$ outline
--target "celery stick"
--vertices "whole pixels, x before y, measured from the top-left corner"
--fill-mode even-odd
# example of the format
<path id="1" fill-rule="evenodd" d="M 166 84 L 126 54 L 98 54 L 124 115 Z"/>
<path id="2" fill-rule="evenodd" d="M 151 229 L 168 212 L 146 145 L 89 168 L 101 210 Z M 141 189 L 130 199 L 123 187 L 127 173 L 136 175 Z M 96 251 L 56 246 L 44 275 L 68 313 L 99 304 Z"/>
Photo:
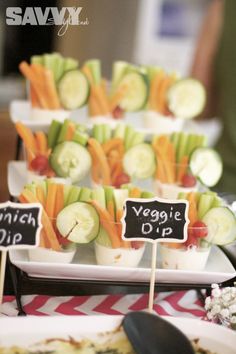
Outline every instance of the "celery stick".
<path id="1" fill-rule="evenodd" d="M 103 127 L 102 124 L 97 124 L 93 125 L 92 131 L 92 135 L 98 142 L 102 144 L 104 141 L 103 131 Z"/>
<path id="2" fill-rule="evenodd" d="M 186 154 L 186 147 L 188 136 L 188 135 L 182 132 L 181 131 L 179 138 L 177 149 L 177 162 L 180 162 L 181 158 Z"/>
<path id="3" fill-rule="evenodd" d="M 76 124 L 76 130 L 79 130 L 81 132 L 87 132 L 87 127 L 83 124 Z"/>
<path id="4" fill-rule="evenodd" d="M 116 89 L 120 81 L 123 77 L 126 69 L 129 64 L 127 62 L 123 61 L 115 61 L 112 66 L 112 93 Z"/>
<path id="5" fill-rule="evenodd" d="M 204 135 L 199 135 L 197 138 L 196 148 L 197 147 L 203 147 L 207 146 L 207 137 Z"/>
<path id="6" fill-rule="evenodd" d="M 82 145 L 82 146 L 86 146 L 89 138 L 89 135 L 87 133 L 83 132 L 79 131 L 81 130 L 76 130 L 72 138 L 72 141 L 76 142 Z"/>
<path id="7" fill-rule="evenodd" d="M 125 150 L 127 150 L 131 147 L 131 143 L 132 139 L 134 136 L 135 132 L 133 127 L 129 125 L 126 126 L 125 135 L 124 142 L 125 146 Z"/>
<path id="8" fill-rule="evenodd" d="M 110 125 L 108 124 L 103 124 L 103 142 L 105 142 L 111 139 L 112 134 L 112 130 Z"/>
<path id="9" fill-rule="evenodd" d="M 68 197 L 66 202 L 66 206 L 67 205 L 77 202 L 79 199 L 81 188 L 77 186 L 72 186 L 69 192 Z"/>
<path id="10" fill-rule="evenodd" d="M 33 56 L 32 56 L 30 60 L 31 62 L 31 64 L 36 64 L 43 65 L 43 56 L 39 55 L 35 55 Z"/>
<path id="11" fill-rule="evenodd" d="M 92 190 L 92 194 L 91 196 L 92 200 L 96 201 L 103 209 L 106 209 L 106 203 L 105 192 L 103 187 L 100 187 L 96 188 Z"/>
<path id="12" fill-rule="evenodd" d="M 187 193 L 185 192 L 179 192 L 177 198 L 178 199 L 182 199 L 186 200 L 187 198 Z"/>
<path id="13" fill-rule="evenodd" d="M 56 80 L 55 73 L 55 56 L 52 54 L 44 54 L 43 57 L 43 65 L 53 73 L 54 80 Z"/>
<path id="14" fill-rule="evenodd" d="M 141 132 L 135 132 L 132 138 L 131 139 L 130 144 L 130 148 L 138 144 L 140 144 L 144 142 L 145 138 L 145 134 Z"/>
<path id="15" fill-rule="evenodd" d="M 114 198 L 115 202 L 116 210 L 119 210 L 123 209 L 124 203 L 125 201 L 128 197 L 129 191 L 126 189 L 114 189 Z"/>
<path id="16" fill-rule="evenodd" d="M 105 196 L 106 204 L 106 208 L 108 204 L 111 201 L 115 202 L 114 201 L 114 187 L 110 186 L 104 186 L 103 189 L 104 187 Z"/>
<path id="17" fill-rule="evenodd" d="M 151 81 L 157 73 L 163 71 L 160 67 L 154 66 L 147 66 L 147 73 L 149 81 Z"/>
<path id="18" fill-rule="evenodd" d="M 141 198 L 146 198 L 147 199 L 152 198 L 156 195 L 152 192 L 148 191 L 142 191 L 141 196 Z"/>
<path id="19" fill-rule="evenodd" d="M 28 191 L 32 192 L 33 195 L 36 196 L 36 186 L 35 182 L 31 182 L 33 183 L 28 184 L 27 183 L 24 187 L 24 189 L 30 190 Z"/>
<path id="20" fill-rule="evenodd" d="M 68 205 L 67 201 L 69 196 L 70 191 L 73 186 L 71 185 L 65 184 L 64 189 L 64 207 Z"/>
<path id="21" fill-rule="evenodd" d="M 64 72 L 71 70 L 74 70 L 78 68 L 79 67 L 79 63 L 78 60 L 77 60 L 73 58 L 67 57 L 69 58 L 65 58 L 64 63 L 64 68 L 63 66 Z"/>
<path id="22" fill-rule="evenodd" d="M 61 143 L 61 142 L 65 141 L 66 136 L 69 123 L 70 123 L 70 120 L 69 119 L 65 119 L 60 130 L 60 132 L 57 139 L 57 144 Z"/>
<path id="23" fill-rule="evenodd" d="M 186 154 L 189 156 L 194 149 L 195 148 L 198 137 L 196 134 L 189 134 L 188 137 L 187 145 L 186 150 Z"/>
<path id="24" fill-rule="evenodd" d="M 55 68 L 54 66 L 55 79 L 57 83 L 63 75 L 64 71 L 64 58 L 58 53 L 54 53 L 54 62 Z"/>
<path id="25" fill-rule="evenodd" d="M 48 140 L 48 144 L 49 148 L 54 148 L 58 139 L 60 131 L 62 127 L 62 123 L 58 121 L 55 120 L 54 119 L 50 125 L 47 140 Z"/>
<path id="26" fill-rule="evenodd" d="M 125 137 L 126 125 L 121 123 L 119 125 L 118 123 L 114 130 L 113 135 L 114 138 L 120 138 L 124 140 Z"/>
<path id="27" fill-rule="evenodd" d="M 176 153 L 177 151 L 177 147 L 179 143 L 180 138 L 180 134 L 179 132 L 175 132 L 171 134 L 170 139 L 174 147 L 175 151 Z"/>
<path id="28" fill-rule="evenodd" d="M 78 202 L 79 201 L 83 202 L 87 202 L 91 201 L 91 196 L 92 192 L 90 188 L 84 187 L 82 187 L 80 193 Z"/>
<path id="29" fill-rule="evenodd" d="M 91 70 L 95 85 L 96 84 L 100 84 L 101 80 L 101 61 L 98 59 L 93 59 L 85 62 L 85 66 L 86 64 L 90 69 Z"/>
<path id="30" fill-rule="evenodd" d="M 200 197 L 198 205 L 198 216 L 199 220 L 203 220 L 202 219 L 207 212 L 211 209 L 213 201 L 214 201 L 214 197 L 205 193 L 203 193 Z"/>
<path id="31" fill-rule="evenodd" d="M 103 246 L 107 247 L 112 248 L 112 245 L 111 240 L 108 234 L 105 229 L 101 226 L 100 225 L 99 233 L 96 239 L 96 242 Z"/>

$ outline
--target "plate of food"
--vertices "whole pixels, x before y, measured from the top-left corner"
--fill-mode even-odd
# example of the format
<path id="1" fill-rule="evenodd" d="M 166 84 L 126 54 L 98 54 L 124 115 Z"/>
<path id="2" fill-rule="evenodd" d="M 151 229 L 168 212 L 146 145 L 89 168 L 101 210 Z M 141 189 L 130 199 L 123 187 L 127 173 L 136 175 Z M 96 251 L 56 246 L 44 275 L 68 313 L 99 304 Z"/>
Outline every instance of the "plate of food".
<path id="1" fill-rule="evenodd" d="M 124 316 L 101 316 L 74 316 L 50 317 L 4 318 L 0 319 L 1 330 L 0 337 L 0 353 L 16 353 L 20 352 L 26 354 L 37 352 L 50 352 L 59 353 L 63 352 L 78 353 L 83 353 L 87 350 L 90 354 L 114 352 L 121 354 L 132 354 L 134 352 L 125 334 L 121 325 Z M 195 319 L 168 317 L 163 317 L 182 331 L 190 340 L 195 348 L 196 353 L 219 354 L 231 354 L 235 353 L 235 343 L 236 335 L 234 331 L 221 326 Z"/>

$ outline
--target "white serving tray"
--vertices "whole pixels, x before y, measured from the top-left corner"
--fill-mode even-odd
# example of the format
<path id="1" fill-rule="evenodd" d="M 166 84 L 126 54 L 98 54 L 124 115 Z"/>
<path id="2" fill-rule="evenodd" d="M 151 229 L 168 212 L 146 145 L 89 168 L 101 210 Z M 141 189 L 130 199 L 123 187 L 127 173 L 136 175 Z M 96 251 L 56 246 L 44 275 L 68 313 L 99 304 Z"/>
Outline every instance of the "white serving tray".
<path id="1" fill-rule="evenodd" d="M 106 340 L 107 332 L 115 330 L 122 323 L 123 316 L 114 316 L 100 315 L 98 316 L 61 316 L 47 317 L 33 316 L 9 318 L 4 317 L 0 319 L 0 346 L 13 346 L 13 345 L 25 347 L 46 339 L 53 338 L 69 339 L 70 336 L 76 340 L 80 340 L 84 338 L 91 339 L 99 339 L 98 331 L 104 335 Z M 187 335 L 190 340 L 199 338 L 199 343 L 202 348 L 206 349 L 218 354 L 235 354 L 236 332 L 219 325 L 214 324 L 197 319 L 169 317 L 164 316 L 165 319 L 177 327 Z M 102 340 L 100 335 L 100 341 Z"/>
<path id="2" fill-rule="evenodd" d="M 45 263 L 29 261 L 27 250 L 10 250 L 9 253 L 11 262 L 32 277 L 39 277 L 59 279 L 89 280 L 104 281 L 110 281 L 114 282 L 118 281 L 146 283 L 150 281 L 151 268 L 151 245 L 147 244 L 143 257 L 138 267 L 134 268 L 126 267 L 104 266 L 98 265 L 96 263 L 93 244 L 83 245 L 78 247 L 77 252 L 71 264 L 53 263 Z M 219 283 L 229 279 L 236 275 L 236 271 L 226 256 L 218 247 L 214 246 L 211 250 L 206 267 L 204 271 L 194 271 L 161 269 L 159 252 L 158 251 L 157 259 L 156 282 L 160 283 L 203 284 Z"/>

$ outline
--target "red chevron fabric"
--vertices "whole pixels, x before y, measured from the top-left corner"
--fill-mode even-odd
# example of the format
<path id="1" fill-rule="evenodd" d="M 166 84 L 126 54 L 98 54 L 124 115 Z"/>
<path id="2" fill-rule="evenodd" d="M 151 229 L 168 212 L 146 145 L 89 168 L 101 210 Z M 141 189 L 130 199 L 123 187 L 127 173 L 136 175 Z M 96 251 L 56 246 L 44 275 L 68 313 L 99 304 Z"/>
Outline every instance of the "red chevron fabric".
<path id="1" fill-rule="evenodd" d="M 78 296 L 65 296 L 61 297 L 40 295 L 30 295 L 22 296 L 22 302 L 25 312 L 30 315 L 50 316 L 59 315 L 97 315 L 101 314 L 116 315 L 124 315 L 130 311 L 139 310 L 145 310 L 148 306 L 148 294 L 133 294 L 124 295 L 119 294 L 117 295 Z M 188 291 L 166 292 L 155 294 L 154 304 L 153 308 L 156 313 L 161 315 L 178 316 L 193 318 L 203 318 L 205 314 L 203 305 L 197 296 L 197 292 L 193 290 Z M 17 307 L 15 297 L 11 296 L 5 296 L 1 307 L 0 316 L 17 316 Z"/>

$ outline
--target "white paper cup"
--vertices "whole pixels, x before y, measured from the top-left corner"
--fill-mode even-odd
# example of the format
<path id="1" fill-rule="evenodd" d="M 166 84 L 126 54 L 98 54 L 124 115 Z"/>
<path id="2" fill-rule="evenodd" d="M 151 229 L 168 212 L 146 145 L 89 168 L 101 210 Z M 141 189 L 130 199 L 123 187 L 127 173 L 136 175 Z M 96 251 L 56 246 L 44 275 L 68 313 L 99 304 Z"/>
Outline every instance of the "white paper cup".
<path id="1" fill-rule="evenodd" d="M 51 123 L 52 120 L 62 121 L 62 123 L 65 119 L 69 119 L 71 115 L 71 111 L 61 109 L 57 110 L 52 110 L 37 108 L 31 108 L 30 116 L 31 120 L 44 122 Z"/>
<path id="2" fill-rule="evenodd" d="M 154 111 L 148 111 L 143 114 L 143 126 L 146 130 L 147 129 L 156 134 L 170 134 L 173 132 L 181 131 L 183 129 L 184 123 L 184 119 L 175 117 L 167 116 L 162 115 Z"/>
<path id="3" fill-rule="evenodd" d="M 74 256 L 76 252 L 76 248 L 74 247 L 75 248 L 66 249 L 62 251 L 56 251 L 49 249 L 41 247 L 39 247 L 32 249 L 28 250 L 28 254 L 30 262 L 35 262 L 56 263 L 70 263 L 73 259 Z"/>
<path id="4" fill-rule="evenodd" d="M 187 193 L 195 191 L 197 191 L 199 187 L 199 186 L 198 182 L 194 187 L 183 187 L 176 184 L 170 184 L 162 183 L 158 180 L 154 180 L 153 184 L 153 188 L 155 195 L 161 198 L 168 199 L 177 199 L 179 193 L 182 192 Z"/>
<path id="5" fill-rule="evenodd" d="M 171 248 L 166 245 L 160 245 L 162 264 L 162 268 L 167 269 L 192 270 L 190 271 L 200 271 L 204 270 L 210 253 L 211 247 L 205 248 L 194 247 L 184 248 Z"/>
<path id="6" fill-rule="evenodd" d="M 133 248 L 112 248 L 106 247 L 96 242 L 95 243 L 95 253 L 97 264 L 100 265 L 112 266 L 121 267 L 137 267 L 141 260 L 145 249 L 145 244 L 141 247 L 137 249 Z"/>

